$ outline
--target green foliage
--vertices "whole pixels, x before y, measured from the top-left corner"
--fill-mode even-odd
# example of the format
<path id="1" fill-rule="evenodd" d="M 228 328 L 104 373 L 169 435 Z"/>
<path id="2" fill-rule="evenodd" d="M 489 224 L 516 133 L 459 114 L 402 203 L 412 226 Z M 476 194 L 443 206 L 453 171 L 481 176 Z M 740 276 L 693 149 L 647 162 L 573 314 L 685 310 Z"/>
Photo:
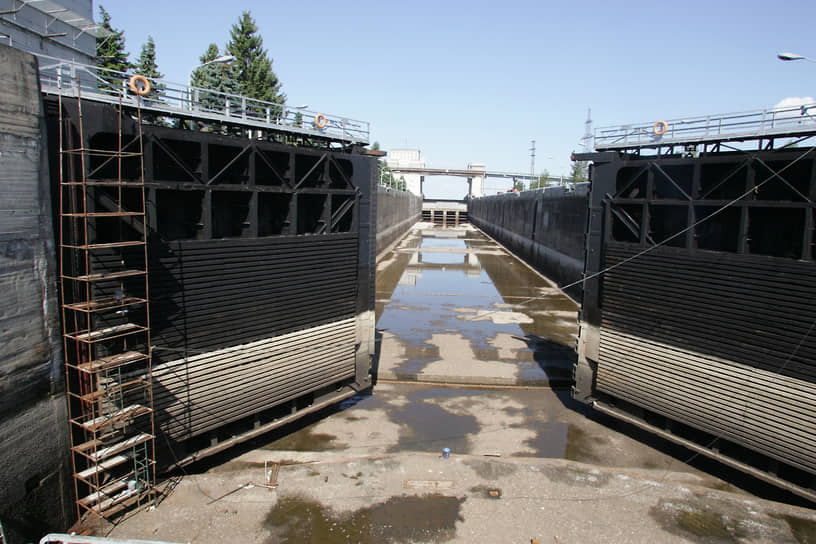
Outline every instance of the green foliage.
<path id="1" fill-rule="evenodd" d="M 205 53 L 201 55 L 200 60 L 203 65 L 195 69 L 192 74 L 191 85 L 203 89 L 209 89 L 218 93 L 241 94 L 241 87 L 237 79 L 237 70 L 232 64 L 211 62 L 221 55 L 218 47 L 215 43 L 211 43 Z M 196 101 L 197 106 L 203 109 L 222 111 L 226 106 L 226 101 L 224 97 L 215 93 L 209 93 L 203 90 L 197 92 L 198 96 L 193 96 L 191 100 Z M 241 106 L 236 102 L 231 108 Z"/>
<path id="2" fill-rule="evenodd" d="M 151 84 L 151 91 L 149 95 L 144 98 L 146 103 L 157 103 L 162 102 L 165 96 L 166 87 L 155 80 L 165 77 L 159 70 L 156 59 L 155 41 L 152 36 L 148 36 L 147 42 L 143 44 L 140 55 L 135 67 L 137 73 L 149 79 Z M 145 113 L 142 118 L 147 122 L 164 126 L 167 124 L 162 117 Z"/>
<path id="3" fill-rule="evenodd" d="M 587 162 L 583 161 L 573 161 L 571 168 L 570 177 L 574 183 L 583 182 L 588 181 L 588 166 Z"/>
<path id="4" fill-rule="evenodd" d="M 531 181 L 529 189 L 533 190 L 534 189 L 545 188 L 547 185 L 549 177 L 549 172 L 546 170 L 540 174 L 537 179 Z"/>
<path id="5" fill-rule="evenodd" d="M 523 181 L 519 180 L 514 180 L 513 189 L 517 190 L 518 191 L 523 191 L 524 189 L 524 185 Z"/>
<path id="6" fill-rule="evenodd" d="M 133 66 L 125 49 L 124 32 L 112 27 L 110 14 L 100 4 L 99 8 L 100 26 L 110 34 L 96 38 L 96 62 L 98 67 L 121 72 L 128 72 Z M 112 87 L 117 90 L 121 88 L 123 77 L 118 76 L 104 72 L 100 72 L 100 77 L 109 82 Z"/>
<path id="7" fill-rule="evenodd" d="M 234 65 L 241 94 L 257 99 L 281 105 L 285 104 L 286 96 L 281 90 L 281 84 L 272 69 L 272 60 L 263 46 L 263 39 L 258 33 L 258 28 L 249 11 L 244 11 L 237 24 L 233 25 L 230 32 L 230 40 L 226 47 L 227 52 L 235 57 Z M 275 113 L 280 114 L 279 108 Z"/>
<path id="8" fill-rule="evenodd" d="M 378 160 L 377 164 L 378 168 L 378 184 L 388 187 L 400 190 L 406 190 L 407 184 L 404 176 L 400 176 L 399 179 L 395 179 L 393 172 L 384 160 Z M 371 146 L 371 151 L 380 151 L 380 144 L 375 141 Z"/>
<path id="9" fill-rule="evenodd" d="M 162 79 L 164 76 L 158 69 L 156 58 L 155 42 L 152 36 L 148 36 L 147 42 L 143 44 L 140 55 L 135 67 L 137 72 L 138 73 L 150 79 Z"/>

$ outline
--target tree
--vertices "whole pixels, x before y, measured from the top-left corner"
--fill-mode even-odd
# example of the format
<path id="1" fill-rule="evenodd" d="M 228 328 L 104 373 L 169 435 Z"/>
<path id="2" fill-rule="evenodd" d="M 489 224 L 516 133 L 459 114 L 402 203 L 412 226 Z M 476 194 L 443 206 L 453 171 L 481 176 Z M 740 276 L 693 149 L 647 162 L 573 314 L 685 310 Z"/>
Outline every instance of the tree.
<path id="1" fill-rule="evenodd" d="M 138 61 L 135 67 L 138 73 L 150 79 L 160 79 L 165 76 L 159 72 L 156 60 L 155 42 L 152 36 L 148 36 L 147 42 L 143 44 Z"/>
<path id="2" fill-rule="evenodd" d="M 523 191 L 524 189 L 524 185 L 523 181 L 514 179 L 513 189 L 519 191 Z"/>
<path id="3" fill-rule="evenodd" d="M 125 40 L 123 31 L 114 29 L 110 23 L 111 17 L 101 4 L 98 11 L 101 19 L 98 23 L 105 32 L 101 33 L 96 39 L 96 63 L 99 68 L 121 72 L 126 72 L 133 67 L 125 50 Z M 119 91 L 123 77 L 103 71 L 98 75 L 110 84 L 115 90 Z"/>
<path id="4" fill-rule="evenodd" d="M 241 94 L 253 98 L 281 105 L 285 105 L 286 95 L 281 90 L 281 84 L 272 69 L 272 60 L 263 46 L 263 39 L 258 33 L 258 28 L 249 11 L 244 11 L 239 19 L 238 23 L 233 25 L 230 32 L 230 40 L 226 47 L 227 52 L 235 57 L 236 78 L 240 86 Z M 277 108 L 274 113 L 279 114 L 282 108 Z"/>
<path id="5" fill-rule="evenodd" d="M 537 179 L 531 181 L 529 189 L 530 188 L 531 190 L 535 189 L 544 188 L 547 186 L 549 178 L 549 172 L 545 169 L 538 177 Z"/>
<path id="6" fill-rule="evenodd" d="M 573 161 L 571 168 L 570 177 L 574 183 L 583 182 L 588 181 L 588 165 L 586 161 Z"/>
<path id="7" fill-rule="evenodd" d="M 225 107 L 225 98 L 218 93 L 241 94 L 241 88 L 237 78 L 237 70 L 232 66 L 222 63 L 213 63 L 212 61 L 221 56 L 218 46 L 212 42 L 199 61 L 205 66 L 200 66 L 193 71 L 191 79 L 191 86 L 217 91 L 209 94 L 205 91 L 198 91 L 196 106 L 200 108 L 219 111 L 223 111 Z M 196 96 L 192 96 L 192 100 L 196 100 Z"/>
<path id="8" fill-rule="evenodd" d="M 407 183 L 402 175 L 399 180 L 395 180 L 394 175 L 390 168 L 384 160 L 380 159 L 377 162 L 378 169 L 377 176 L 378 184 L 383 186 L 405 190 Z M 380 151 L 380 143 L 375 141 L 371 146 L 371 151 Z"/>
<path id="9" fill-rule="evenodd" d="M 143 44 L 139 58 L 137 63 L 135 69 L 139 74 L 151 80 L 151 91 L 148 97 L 144 98 L 146 102 L 151 102 L 155 103 L 162 102 L 165 94 L 165 86 L 155 80 L 165 77 L 158 69 L 156 58 L 155 42 L 152 36 L 148 36 L 147 42 Z M 164 126 L 165 124 L 161 117 L 149 114 L 145 114 L 143 117 L 146 121 Z"/>

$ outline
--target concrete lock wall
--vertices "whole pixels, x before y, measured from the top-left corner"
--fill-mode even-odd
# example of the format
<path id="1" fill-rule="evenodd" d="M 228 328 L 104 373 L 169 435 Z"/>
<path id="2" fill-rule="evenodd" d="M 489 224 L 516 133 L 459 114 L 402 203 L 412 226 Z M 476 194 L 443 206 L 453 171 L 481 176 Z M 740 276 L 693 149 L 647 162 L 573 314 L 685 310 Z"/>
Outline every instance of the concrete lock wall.
<path id="1" fill-rule="evenodd" d="M 377 187 L 377 219 L 376 252 L 378 256 L 382 253 L 407 232 L 410 227 L 420 219 L 422 208 L 422 198 L 407 191 L 399 191 L 381 186 Z"/>
<path id="2" fill-rule="evenodd" d="M 59 320 L 55 280 L 55 257 L 42 105 L 39 89 L 37 62 L 32 55 L 4 46 L 0 46 L 0 121 L 0 293 L 0 414 L 0 507 L 0 519 L 12 542 L 44 534 L 49 528 L 64 529 L 71 515 L 70 466 Z"/>
<path id="3" fill-rule="evenodd" d="M 540 190 L 504 194 L 473 199 L 469 202 L 468 209 L 470 221 L 536 269 L 562 286 L 581 280 L 584 267 L 584 235 L 586 227 L 589 184 L 583 183 L 570 187 L 556 187 Z M 568 290 L 572 297 L 580 297 L 580 285 Z"/>

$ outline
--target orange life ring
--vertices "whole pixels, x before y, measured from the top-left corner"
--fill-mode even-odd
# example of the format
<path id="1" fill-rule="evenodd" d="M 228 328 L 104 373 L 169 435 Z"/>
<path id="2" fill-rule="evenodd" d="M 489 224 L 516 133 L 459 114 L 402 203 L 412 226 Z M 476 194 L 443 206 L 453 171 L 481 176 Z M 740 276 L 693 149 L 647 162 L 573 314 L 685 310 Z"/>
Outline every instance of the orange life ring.
<path id="1" fill-rule="evenodd" d="M 129 86 L 132 91 L 136 94 L 140 96 L 146 96 L 151 91 L 151 87 L 150 83 L 148 79 L 141 75 L 133 75 L 129 81 Z M 137 86 L 140 82 L 141 87 Z"/>
<path id="2" fill-rule="evenodd" d="M 660 136 L 666 133 L 669 127 L 666 121 L 661 120 L 655 123 L 653 127 L 653 131 L 655 135 Z"/>
<path id="3" fill-rule="evenodd" d="M 327 120 L 324 114 L 317 114 L 315 117 L 315 124 L 318 128 L 322 129 L 326 127 L 327 123 Z"/>

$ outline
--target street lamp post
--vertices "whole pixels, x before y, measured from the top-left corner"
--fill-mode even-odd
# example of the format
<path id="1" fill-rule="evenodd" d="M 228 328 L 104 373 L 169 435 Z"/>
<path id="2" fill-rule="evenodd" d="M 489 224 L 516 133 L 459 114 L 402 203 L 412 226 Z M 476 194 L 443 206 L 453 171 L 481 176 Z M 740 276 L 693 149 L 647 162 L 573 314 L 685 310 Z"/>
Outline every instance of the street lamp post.
<path id="1" fill-rule="evenodd" d="M 781 52 L 777 54 L 777 58 L 783 61 L 790 61 L 803 60 L 816 63 L 816 59 L 811 58 L 803 56 L 798 54 L 787 52 Z"/>

